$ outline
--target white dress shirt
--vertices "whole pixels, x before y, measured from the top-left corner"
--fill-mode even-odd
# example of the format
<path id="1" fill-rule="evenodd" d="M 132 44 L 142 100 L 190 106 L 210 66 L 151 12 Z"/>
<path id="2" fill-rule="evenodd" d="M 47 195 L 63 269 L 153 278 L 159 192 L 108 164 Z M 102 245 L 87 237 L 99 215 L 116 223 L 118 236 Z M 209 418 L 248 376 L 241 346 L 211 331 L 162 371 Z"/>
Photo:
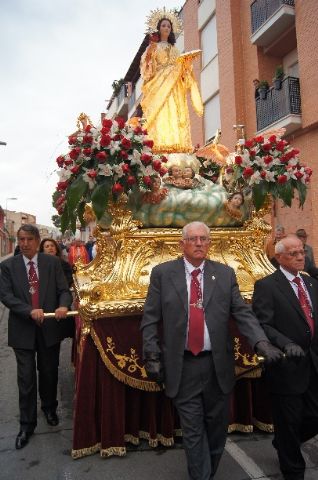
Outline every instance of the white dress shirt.
<path id="1" fill-rule="evenodd" d="M 23 255 L 23 258 L 27 272 L 28 277 L 29 277 L 29 273 L 30 267 L 29 262 L 31 261 L 34 263 L 34 267 L 38 278 L 39 279 L 38 261 L 38 254 L 36 253 L 32 259 L 30 259 L 26 257 Z"/>
<path id="2" fill-rule="evenodd" d="M 280 269 L 290 283 L 291 287 L 292 287 L 294 292 L 298 299 L 298 288 L 297 284 L 293 281 L 295 277 L 299 278 L 302 286 L 308 299 L 310 305 L 312 308 L 312 304 L 310 296 L 305 283 L 302 278 L 299 272 L 295 275 L 289 272 L 281 266 L 280 265 Z"/>

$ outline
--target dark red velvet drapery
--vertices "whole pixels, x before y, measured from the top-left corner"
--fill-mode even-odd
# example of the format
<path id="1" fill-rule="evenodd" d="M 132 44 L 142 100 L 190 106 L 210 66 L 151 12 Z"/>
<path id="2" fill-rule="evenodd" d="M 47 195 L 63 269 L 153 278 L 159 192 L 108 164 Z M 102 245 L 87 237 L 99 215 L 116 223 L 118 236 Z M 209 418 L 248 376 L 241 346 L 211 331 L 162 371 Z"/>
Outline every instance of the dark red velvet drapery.
<path id="1" fill-rule="evenodd" d="M 143 368 L 141 351 L 140 316 L 117 318 L 105 318 L 94 321 L 90 334 L 84 337 L 78 338 L 77 345 L 75 402 L 74 409 L 73 458 L 79 458 L 99 451 L 101 456 L 122 455 L 126 453 L 125 442 L 138 444 L 140 439 L 148 439 L 149 445 L 154 447 L 160 443 L 167 446 L 173 445 L 175 436 L 181 434 L 176 413 L 170 400 L 166 398 L 162 391 L 154 391 L 155 384 L 148 381 Z M 261 378 L 242 378 L 237 382 L 231 398 L 231 420 L 229 431 L 251 432 L 254 425 L 264 430 L 271 431 L 271 418 L 268 394 Z M 236 360 L 239 371 L 247 368 L 253 357 L 244 340 L 235 332 L 235 327 L 231 327 L 235 342 Z M 79 319 L 76 332 L 79 333 Z"/>

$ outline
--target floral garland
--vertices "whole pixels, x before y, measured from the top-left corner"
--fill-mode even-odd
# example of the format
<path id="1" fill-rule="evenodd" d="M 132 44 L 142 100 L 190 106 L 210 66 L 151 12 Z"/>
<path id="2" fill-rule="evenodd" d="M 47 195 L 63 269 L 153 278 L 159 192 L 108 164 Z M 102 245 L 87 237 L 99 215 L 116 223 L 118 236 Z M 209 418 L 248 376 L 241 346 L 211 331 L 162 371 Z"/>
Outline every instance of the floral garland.
<path id="1" fill-rule="evenodd" d="M 240 154 L 233 154 L 229 156 L 225 170 L 225 180 L 228 184 L 230 189 L 240 189 L 248 187 L 252 189 L 253 198 L 253 202 L 257 210 L 262 207 L 268 194 L 271 194 L 274 198 L 281 199 L 285 205 L 290 206 L 294 197 L 294 190 L 298 190 L 299 203 L 302 207 L 305 201 L 308 186 L 312 173 L 312 169 L 300 163 L 299 156 L 299 150 L 290 146 L 288 142 L 276 135 L 271 135 L 266 139 L 262 136 L 258 136 L 250 140 L 246 140 L 244 145 Z"/>
<path id="2" fill-rule="evenodd" d="M 152 154 L 153 141 L 147 137 L 147 131 L 139 124 L 127 125 L 124 119 L 119 117 L 114 120 L 104 119 L 101 126 L 96 128 L 91 125 L 86 125 L 84 129 L 72 134 L 68 140 L 71 149 L 66 155 L 62 155 L 57 158 L 59 182 L 53 195 L 53 204 L 61 218 L 61 228 L 63 232 L 69 227 L 75 232 L 77 218 L 83 224 L 83 215 L 86 202 L 91 202 L 97 219 L 101 218 L 110 200 L 116 201 L 120 194 L 138 191 L 145 192 L 151 190 L 154 178 L 165 175 L 167 170 L 164 164 L 168 159 L 161 155 Z"/>

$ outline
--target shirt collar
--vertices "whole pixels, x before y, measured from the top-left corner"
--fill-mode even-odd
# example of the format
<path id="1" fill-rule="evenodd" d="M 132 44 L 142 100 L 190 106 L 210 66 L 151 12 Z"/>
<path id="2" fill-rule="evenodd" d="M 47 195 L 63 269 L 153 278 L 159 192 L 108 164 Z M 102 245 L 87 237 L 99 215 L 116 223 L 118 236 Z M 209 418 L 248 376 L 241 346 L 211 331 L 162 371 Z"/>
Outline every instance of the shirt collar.
<path id="1" fill-rule="evenodd" d="M 38 259 L 38 254 L 36 253 L 32 259 L 30 259 L 23 255 L 23 259 L 26 267 L 29 266 L 29 262 L 32 261 L 34 264 L 35 268 L 37 267 Z"/>
<path id="2" fill-rule="evenodd" d="M 301 279 L 299 272 L 295 275 L 291 273 L 285 269 L 280 265 L 280 269 L 282 273 L 283 273 L 289 282 L 293 282 L 294 278 L 297 277 Z"/>
<path id="3" fill-rule="evenodd" d="M 203 272 L 205 263 L 205 259 L 198 267 L 192 265 L 185 257 L 183 257 L 187 272 L 188 271 L 191 275 L 192 271 L 199 269 L 198 268 L 201 270 L 201 274 Z"/>

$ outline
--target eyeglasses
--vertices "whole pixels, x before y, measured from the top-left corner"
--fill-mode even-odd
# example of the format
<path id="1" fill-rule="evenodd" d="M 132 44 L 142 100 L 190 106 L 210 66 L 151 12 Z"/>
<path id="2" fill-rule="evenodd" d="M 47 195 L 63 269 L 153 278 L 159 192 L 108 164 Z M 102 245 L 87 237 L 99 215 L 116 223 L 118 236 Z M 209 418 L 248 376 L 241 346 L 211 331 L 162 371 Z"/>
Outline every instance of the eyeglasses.
<path id="1" fill-rule="evenodd" d="M 184 240 L 192 244 L 194 244 L 198 242 L 199 240 L 202 244 L 206 244 L 210 242 L 210 238 L 206 236 L 190 236 L 192 237 L 188 237 L 184 238 Z"/>
<path id="2" fill-rule="evenodd" d="M 305 255 L 305 251 L 303 250 L 298 250 L 300 251 L 284 252 L 284 253 L 289 256 L 292 257 L 297 257 L 299 255 L 303 256 Z"/>

